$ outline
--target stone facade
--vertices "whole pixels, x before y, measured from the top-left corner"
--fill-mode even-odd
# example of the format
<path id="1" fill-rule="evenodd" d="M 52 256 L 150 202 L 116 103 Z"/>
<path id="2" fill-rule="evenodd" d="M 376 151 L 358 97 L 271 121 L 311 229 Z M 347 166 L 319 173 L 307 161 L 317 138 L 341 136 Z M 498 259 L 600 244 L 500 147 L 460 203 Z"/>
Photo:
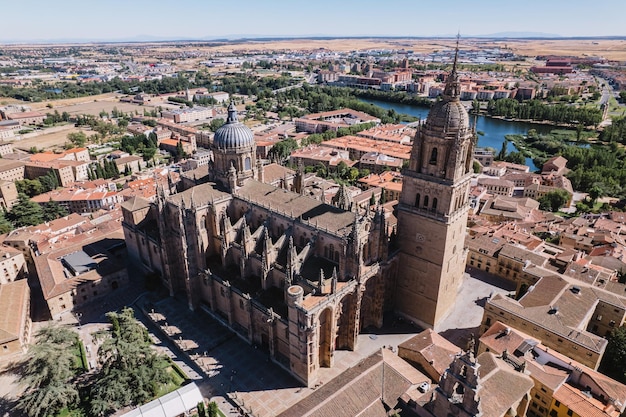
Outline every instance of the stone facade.
<path id="1" fill-rule="evenodd" d="M 456 62 L 448 79 L 442 100 L 433 106 L 425 124 L 419 128 L 413 146 L 409 167 L 403 171 L 403 186 L 398 207 L 398 241 L 401 269 L 398 276 L 398 289 L 396 301 L 396 311 L 423 326 L 437 330 L 437 326 L 450 310 L 454 303 L 458 287 L 461 283 L 465 267 L 466 251 L 464 247 L 465 232 L 469 207 L 469 188 L 472 171 L 472 156 L 476 135 L 474 130 L 470 129 L 468 114 L 459 100 L 460 85 L 456 71 Z"/>

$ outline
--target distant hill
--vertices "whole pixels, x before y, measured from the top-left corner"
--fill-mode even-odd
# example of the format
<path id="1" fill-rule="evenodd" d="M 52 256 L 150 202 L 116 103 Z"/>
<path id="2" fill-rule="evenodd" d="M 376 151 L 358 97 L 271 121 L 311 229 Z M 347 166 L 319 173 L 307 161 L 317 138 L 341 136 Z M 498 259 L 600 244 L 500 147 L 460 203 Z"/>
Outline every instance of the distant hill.
<path id="1" fill-rule="evenodd" d="M 557 34 L 553 34 L 540 32 L 499 32 L 497 33 L 481 35 L 472 36 L 478 38 L 562 38 L 562 36 Z"/>

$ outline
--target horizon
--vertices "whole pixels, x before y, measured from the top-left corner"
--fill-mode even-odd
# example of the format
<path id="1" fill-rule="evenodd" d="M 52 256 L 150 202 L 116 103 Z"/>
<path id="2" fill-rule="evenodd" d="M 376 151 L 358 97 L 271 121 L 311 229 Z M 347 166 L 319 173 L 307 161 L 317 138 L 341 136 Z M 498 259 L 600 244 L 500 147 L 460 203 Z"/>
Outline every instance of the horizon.
<path id="1" fill-rule="evenodd" d="M 593 13 L 600 17 L 594 21 L 590 17 L 588 3 L 581 0 L 527 1 L 520 12 L 519 3 L 484 0 L 480 5 L 459 0 L 448 0 L 443 14 L 441 4 L 420 4 L 406 0 L 393 0 L 382 7 L 372 0 L 346 0 L 339 5 L 329 0 L 319 0 L 314 7 L 297 1 L 276 0 L 269 5 L 253 0 L 241 0 L 235 3 L 195 0 L 186 0 L 176 4 L 180 10 L 173 10 L 172 3 L 161 0 L 136 0 L 129 4 L 121 0 L 112 0 L 96 10 L 87 8 L 77 0 L 59 0 L 55 2 L 43 2 L 39 0 L 26 0 L 20 3 L 12 2 L 2 7 L 6 16 L 20 16 L 24 10 L 38 11 L 26 19 L 10 19 L 4 22 L 0 37 L 0 44 L 33 43 L 148 42 L 302 38 L 452 38 L 459 30 L 463 38 L 501 37 L 506 38 L 615 38 L 626 37 L 621 18 L 626 11 L 626 4 L 621 0 L 609 0 L 593 5 Z"/>

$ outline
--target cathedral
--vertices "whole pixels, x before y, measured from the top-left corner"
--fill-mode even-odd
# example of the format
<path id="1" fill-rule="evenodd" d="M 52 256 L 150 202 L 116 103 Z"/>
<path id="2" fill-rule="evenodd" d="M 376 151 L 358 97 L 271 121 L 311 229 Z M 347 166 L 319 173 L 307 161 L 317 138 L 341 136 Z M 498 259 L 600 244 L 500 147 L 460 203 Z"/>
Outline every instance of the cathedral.
<path id="1" fill-rule="evenodd" d="M 184 299 L 191 310 L 202 308 L 228 326 L 242 338 L 267 350 L 272 360 L 286 369 L 306 386 L 318 383 L 318 369 L 333 366 L 334 352 L 339 349 L 355 350 L 358 333 L 365 327 L 382 327 L 384 311 L 393 311 L 425 327 L 435 328 L 451 307 L 464 272 L 465 256 L 464 242 L 472 148 L 475 136 L 469 125 L 467 113 L 459 101 L 459 86 L 455 65 L 448 79 L 443 100 L 434 105 L 425 124 L 415 136 L 410 165 L 403 173 L 404 185 L 398 209 L 398 231 L 390 233 L 382 208 L 358 211 L 345 189 L 341 189 L 332 206 L 302 194 L 302 169 L 296 176 L 293 187 L 278 187 L 264 183 L 264 167 L 257 158 L 255 141 L 249 128 L 239 122 L 235 106 L 229 106 L 227 122 L 216 131 L 212 145 L 213 158 L 210 164 L 208 181 L 182 190 L 160 189 L 155 203 L 136 197 L 123 203 L 123 225 L 129 255 L 151 272 L 158 274 L 171 295 Z M 390 234 L 396 239 L 395 245 L 390 245 Z"/>

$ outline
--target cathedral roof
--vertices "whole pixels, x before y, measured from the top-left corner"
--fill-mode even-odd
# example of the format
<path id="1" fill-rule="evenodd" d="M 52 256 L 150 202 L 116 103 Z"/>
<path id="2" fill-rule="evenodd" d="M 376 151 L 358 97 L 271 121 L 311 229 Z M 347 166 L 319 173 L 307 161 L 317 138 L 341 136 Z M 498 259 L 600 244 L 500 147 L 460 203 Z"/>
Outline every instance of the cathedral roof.
<path id="1" fill-rule="evenodd" d="M 216 147 L 220 149 L 236 149 L 248 147 L 252 147 L 254 144 L 254 139 L 252 131 L 246 126 L 238 121 L 237 112 L 235 106 L 231 103 L 228 108 L 228 117 L 226 123 L 215 132 L 213 144 Z"/>
<path id="2" fill-rule="evenodd" d="M 241 198 L 269 208 L 271 211 L 278 212 L 293 218 L 301 218 L 305 221 L 331 233 L 346 236 L 350 234 L 354 220 L 354 213 L 323 203 L 315 199 L 297 194 L 271 185 L 262 183 L 255 180 L 249 180 L 234 193 L 235 198 Z"/>

